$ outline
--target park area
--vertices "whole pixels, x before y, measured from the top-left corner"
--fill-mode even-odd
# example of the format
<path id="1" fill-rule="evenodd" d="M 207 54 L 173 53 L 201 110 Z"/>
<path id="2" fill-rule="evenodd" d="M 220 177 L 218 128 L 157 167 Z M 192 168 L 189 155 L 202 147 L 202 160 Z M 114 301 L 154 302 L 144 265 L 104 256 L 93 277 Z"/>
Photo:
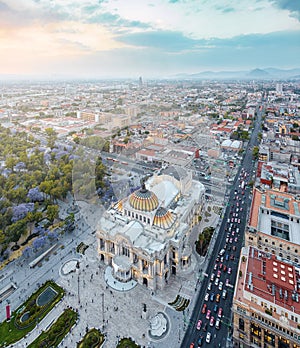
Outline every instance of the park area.
<path id="1" fill-rule="evenodd" d="M 18 308 L 12 313 L 10 320 L 4 321 L 0 324 L 0 348 L 8 346 L 18 341 L 24 337 L 36 327 L 37 323 L 41 321 L 64 296 L 64 290 L 52 281 L 47 281 Z"/>

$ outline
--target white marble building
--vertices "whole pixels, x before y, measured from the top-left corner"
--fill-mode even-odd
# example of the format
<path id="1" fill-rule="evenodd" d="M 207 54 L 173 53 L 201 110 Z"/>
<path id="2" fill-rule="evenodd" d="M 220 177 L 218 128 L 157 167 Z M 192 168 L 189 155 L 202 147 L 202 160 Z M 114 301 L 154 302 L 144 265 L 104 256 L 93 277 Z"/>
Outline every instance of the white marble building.
<path id="1" fill-rule="evenodd" d="M 97 232 L 98 252 L 101 260 L 113 268 L 113 275 L 118 281 L 127 282 L 133 279 L 153 290 L 163 289 L 166 285 L 171 274 L 175 276 L 190 267 L 192 250 L 188 242 L 191 229 L 197 221 L 203 204 L 205 189 L 201 183 L 192 180 L 192 174 L 183 169 L 171 166 L 152 177 L 138 190 L 118 202 L 108 209 L 100 221 L 100 227 Z"/>

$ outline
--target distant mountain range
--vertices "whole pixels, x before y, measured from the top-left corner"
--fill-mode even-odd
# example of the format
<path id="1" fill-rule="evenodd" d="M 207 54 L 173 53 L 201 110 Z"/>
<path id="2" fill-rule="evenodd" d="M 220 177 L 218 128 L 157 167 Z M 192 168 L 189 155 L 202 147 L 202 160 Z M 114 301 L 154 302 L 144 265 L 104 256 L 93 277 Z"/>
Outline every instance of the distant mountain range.
<path id="1" fill-rule="evenodd" d="M 285 69 L 269 68 L 263 68 L 265 69 L 260 69 L 236 71 L 221 71 L 217 72 L 211 71 L 205 71 L 200 73 L 190 74 L 180 74 L 174 75 L 174 78 L 195 79 L 299 79 L 300 73 L 300 68 L 291 69 L 283 70 Z"/>

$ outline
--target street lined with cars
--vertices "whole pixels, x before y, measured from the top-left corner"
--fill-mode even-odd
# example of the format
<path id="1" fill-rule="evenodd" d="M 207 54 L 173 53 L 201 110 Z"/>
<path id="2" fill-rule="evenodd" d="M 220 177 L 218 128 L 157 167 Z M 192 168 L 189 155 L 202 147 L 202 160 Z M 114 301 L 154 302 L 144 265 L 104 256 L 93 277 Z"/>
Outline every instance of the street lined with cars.
<path id="1" fill-rule="evenodd" d="M 220 228 L 218 236 L 211 255 L 211 261 L 206 271 L 207 278 L 204 278 L 201 290 L 191 318 L 191 323 L 181 347 L 187 347 L 188 342 L 197 342 L 199 337 L 204 337 L 206 332 L 206 337 L 203 346 L 226 347 L 228 343 L 227 339 L 231 332 L 231 308 L 233 292 L 237 271 L 240 250 L 243 243 L 244 233 L 247 217 L 247 213 L 250 202 L 248 198 L 250 194 L 249 182 L 252 175 L 254 163 L 252 160 L 251 146 L 257 143 L 257 135 L 260 124 L 260 120 L 255 126 L 251 139 L 248 144 L 242 165 L 236 176 L 227 205 Z M 202 328 L 206 328 L 196 332 L 195 323 L 195 318 L 202 321 Z M 203 306 L 203 299 L 207 302 Z M 216 304 L 218 307 L 218 312 L 216 312 Z M 205 298 L 201 294 L 205 293 Z M 202 311 L 198 310 L 202 307 Z"/>

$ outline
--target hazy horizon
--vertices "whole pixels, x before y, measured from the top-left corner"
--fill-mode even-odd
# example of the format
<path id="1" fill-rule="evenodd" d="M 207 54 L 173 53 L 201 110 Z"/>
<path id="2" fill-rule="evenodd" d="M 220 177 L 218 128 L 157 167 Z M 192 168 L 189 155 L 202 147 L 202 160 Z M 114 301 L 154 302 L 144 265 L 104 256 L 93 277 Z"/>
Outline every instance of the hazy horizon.
<path id="1" fill-rule="evenodd" d="M 224 71 L 249 70 L 267 67 L 286 69 L 299 68 L 300 44 L 300 3 L 293 0 L 241 0 L 237 3 L 227 0 L 151 0 L 147 1 L 141 0 L 64 0 L 63 5 L 57 0 L 0 0 L 0 46 L 1 50 L 0 67 L 0 75 L 14 75 L 25 78 L 71 78 L 78 79 L 125 78 L 142 76 L 146 78 L 166 77 L 182 73 L 192 74 L 207 71 Z"/>

